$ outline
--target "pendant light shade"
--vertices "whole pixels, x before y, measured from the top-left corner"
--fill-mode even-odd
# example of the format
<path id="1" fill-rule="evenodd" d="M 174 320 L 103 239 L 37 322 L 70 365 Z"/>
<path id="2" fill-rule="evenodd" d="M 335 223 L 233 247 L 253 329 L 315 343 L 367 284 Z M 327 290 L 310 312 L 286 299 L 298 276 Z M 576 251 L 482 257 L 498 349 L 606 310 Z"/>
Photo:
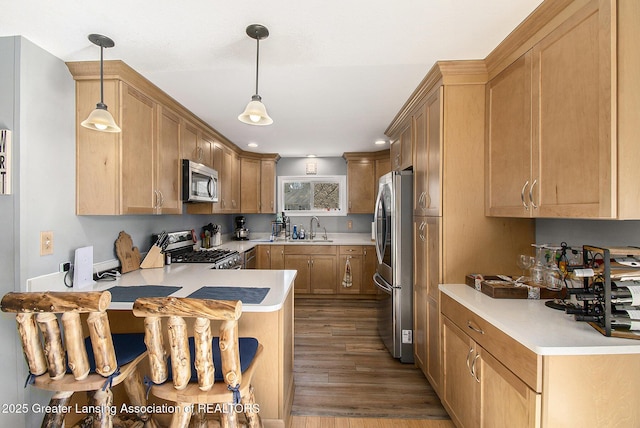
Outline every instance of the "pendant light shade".
<path id="1" fill-rule="evenodd" d="M 117 133 L 121 131 L 111 114 L 107 111 L 107 106 L 104 102 L 103 61 L 103 49 L 115 46 L 115 43 L 109 38 L 105 36 L 97 34 L 91 34 L 88 37 L 91 42 L 101 47 L 100 64 L 100 102 L 96 104 L 96 109 L 91 112 L 87 119 L 80 123 L 81 125 L 86 128 L 98 131 L 105 132 Z"/>
<path id="2" fill-rule="evenodd" d="M 247 27 L 246 32 L 248 36 L 256 40 L 257 44 L 256 71 L 256 90 L 250 101 L 242 114 L 237 117 L 241 122 L 252 125 L 256 125 L 260 126 L 273 124 L 273 120 L 269 116 L 259 94 L 258 89 L 259 54 L 259 41 L 268 37 L 269 33 L 267 28 L 259 24 L 252 24 Z"/>

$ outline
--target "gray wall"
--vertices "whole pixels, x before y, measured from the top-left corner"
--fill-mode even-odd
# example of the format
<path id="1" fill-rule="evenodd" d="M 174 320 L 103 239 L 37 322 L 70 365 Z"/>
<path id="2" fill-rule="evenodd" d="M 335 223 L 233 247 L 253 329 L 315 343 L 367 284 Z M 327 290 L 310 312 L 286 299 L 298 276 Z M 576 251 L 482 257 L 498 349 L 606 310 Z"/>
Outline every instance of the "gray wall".
<path id="1" fill-rule="evenodd" d="M 640 221 L 593 220 L 551 219 L 537 219 L 536 224 L 536 243 L 543 243 L 558 244 L 563 241 L 569 245 L 579 247 L 585 244 L 607 246 L 640 246 Z"/>
<path id="2" fill-rule="evenodd" d="M 94 245 L 94 263 L 116 259 L 114 243 L 120 231 L 124 230 L 131 235 L 134 243 L 142 251 L 149 250 L 151 233 L 164 230 L 199 229 L 208 222 L 221 223 L 226 234 L 232 232 L 232 216 L 208 216 L 192 215 L 170 216 L 103 216 L 79 217 L 75 214 L 75 87 L 73 79 L 64 62 L 22 37 L 1 37 L 0 42 L 0 127 L 13 130 L 13 195 L 0 197 L 1 234 L 0 245 L 0 267 L 3 273 L 0 293 L 24 289 L 28 278 L 56 272 L 61 262 L 73 260 L 75 248 Z M 22 389 L 27 373 L 17 336 L 14 317 L 3 312 L 0 316 L 0 357 L 5 369 L 0 371 L 0 403 L 47 402 L 49 395 L 33 388 Z M 26 419 L 21 414 L 0 414 L 2 426 L 39 426 L 42 415 L 29 414 Z M 46 256 L 39 256 L 39 237 L 41 231 L 54 231 L 54 254 Z"/>
<path id="3" fill-rule="evenodd" d="M 0 128 L 13 130 L 13 195 L 0 196 L 0 258 L 0 271 L 2 275 L 0 282 L 0 294 L 18 290 L 19 257 L 17 255 L 20 249 L 18 211 L 19 182 L 17 182 L 18 169 L 15 164 L 19 154 L 19 134 L 15 132 L 19 118 L 19 113 L 16 108 L 19 89 L 16 79 L 19 59 L 19 38 L 0 38 L 0 115 Z M 1 313 L 0 318 L 0 360 L 4 366 L 0 373 L 0 382 L 3 386 L 0 390 L 0 405 L 7 403 L 25 403 L 23 384 L 26 373 L 17 336 L 15 318 L 7 314 Z M 25 427 L 25 416 L 19 414 L 0 414 L 0 420 L 3 426 Z"/>

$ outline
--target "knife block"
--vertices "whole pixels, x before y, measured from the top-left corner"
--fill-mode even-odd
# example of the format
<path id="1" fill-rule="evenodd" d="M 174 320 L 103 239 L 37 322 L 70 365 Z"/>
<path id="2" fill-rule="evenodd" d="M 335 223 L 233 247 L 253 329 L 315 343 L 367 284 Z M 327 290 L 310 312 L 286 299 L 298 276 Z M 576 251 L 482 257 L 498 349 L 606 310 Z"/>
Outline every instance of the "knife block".
<path id="1" fill-rule="evenodd" d="M 140 265 L 140 268 L 159 268 L 164 267 L 165 262 L 163 253 L 161 252 L 161 248 L 156 245 L 153 245 Z"/>

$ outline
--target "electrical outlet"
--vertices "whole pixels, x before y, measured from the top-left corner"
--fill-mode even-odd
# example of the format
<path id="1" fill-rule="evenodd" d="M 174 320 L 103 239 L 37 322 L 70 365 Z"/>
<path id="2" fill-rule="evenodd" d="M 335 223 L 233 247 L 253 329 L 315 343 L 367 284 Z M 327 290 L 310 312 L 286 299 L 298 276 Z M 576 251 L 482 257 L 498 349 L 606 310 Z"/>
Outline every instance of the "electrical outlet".
<path id="1" fill-rule="evenodd" d="M 71 262 L 69 261 L 65 262 L 63 262 L 59 264 L 59 272 L 66 272 L 70 270 L 71 266 Z"/>
<path id="2" fill-rule="evenodd" d="M 352 220 L 348 220 L 347 224 L 347 228 L 350 230 L 352 229 L 353 225 Z"/>
<path id="3" fill-rule="evenodd" d="M 53 231 L 40 231 L 40 255 L 42 256 L 46 255 L 50 255 L 54 253 L 53 242 Z"/>

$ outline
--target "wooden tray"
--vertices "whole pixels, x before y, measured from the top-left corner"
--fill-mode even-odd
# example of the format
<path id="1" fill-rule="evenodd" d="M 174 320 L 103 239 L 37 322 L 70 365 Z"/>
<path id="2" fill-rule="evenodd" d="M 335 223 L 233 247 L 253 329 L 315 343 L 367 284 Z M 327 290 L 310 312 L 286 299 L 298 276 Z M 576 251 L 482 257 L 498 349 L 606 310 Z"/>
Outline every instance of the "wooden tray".
<path id="1" fill-rule="evenodd" d="M 507 281 L 501 280 L 498 276 L 492 275 L 486 275 L 472 274 L 466 276 L 466 284 L 493 298 L 512 299 L 528 299 L 528 287 L 518 287 Z M 538 285 L 528 283 L 529 286 L 540 288 L 540 299 L 561 299 L 566 297 L 566 290 L 558 291 L 552 291 Z"/>

